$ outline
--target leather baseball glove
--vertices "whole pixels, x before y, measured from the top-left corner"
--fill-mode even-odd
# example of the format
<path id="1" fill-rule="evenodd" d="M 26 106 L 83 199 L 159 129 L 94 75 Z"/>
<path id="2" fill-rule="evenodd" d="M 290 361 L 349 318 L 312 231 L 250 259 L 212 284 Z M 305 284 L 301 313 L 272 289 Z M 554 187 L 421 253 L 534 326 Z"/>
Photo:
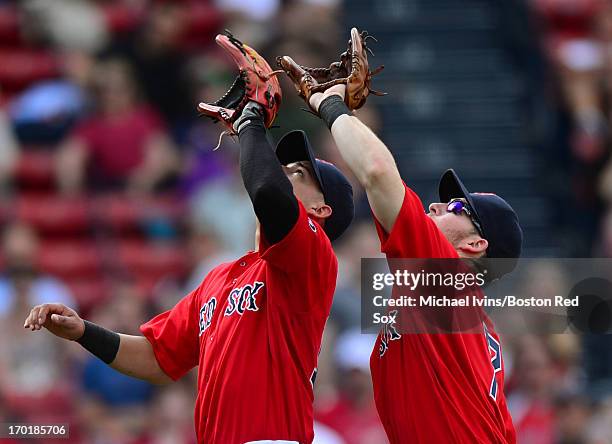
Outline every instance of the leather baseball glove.
<path id="1" fill-rule="evenodd" d="M 198 109 L 201 115 L 223 123 L 227 128 L 224 134 L 236 135 L 233 124 L 240 116 L 243 109 L 249 101 L 257 102 L 264 110 L 264 125 L 269 128 L 277 115 L 282 99 L 282 92 L 276 75 L 282 72 L 281 70 L 273 71 L 268 63 L 252 48 L 235 38 L 230 32 L 226 30 L 224 34 L 217 35 L 215 40 L 219 46 L 229 53 L 239 68 L 239 73 L 228 91 L 219 99 L 212 103 L 199 102 Z"/>
<path id="2" fill-rule="evenodd" d="M 346 84 L 345 102 L 348 108 L 352 110 L 360 108 L 364 105 L 369 94 L 381 96 L 387 94 L 371 89 L 371 78 L 382 70 L 385 66 L 380 66 L 373 71 L 369 71 L 367 52 L 372 53 L 366 43 L 367 38 L 374 38 L 365 31 L 359 32 L 356 28 L 352 28 L 347 51 L 341 54 L 339 61 L 334 62 L 327 68 L 310 68 L 299 65 L 289 56 L 277 57 L 277 63 L 289 76 L 293 82 L 299 95 L 308 103 L 312 94 L 323 91 L 335 85 Z"/>

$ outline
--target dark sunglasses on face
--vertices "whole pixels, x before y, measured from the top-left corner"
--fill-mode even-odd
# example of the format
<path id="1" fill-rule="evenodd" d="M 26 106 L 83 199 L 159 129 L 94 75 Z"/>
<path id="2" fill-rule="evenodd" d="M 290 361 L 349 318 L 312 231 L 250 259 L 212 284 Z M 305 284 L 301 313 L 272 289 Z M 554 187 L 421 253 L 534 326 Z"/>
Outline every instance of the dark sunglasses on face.
<path id="1" fill-rule="evenodd" d="M 473 212 L 468 203 L 458 198 L 450 200 L 447 206 L 447 212 L 450 212 L 456 215 L 460 215 L 463 211 L 468 216 L 476 228 L 480 236 L 484 238 L 484 236 L 481 225 L 476 219 Z"/>

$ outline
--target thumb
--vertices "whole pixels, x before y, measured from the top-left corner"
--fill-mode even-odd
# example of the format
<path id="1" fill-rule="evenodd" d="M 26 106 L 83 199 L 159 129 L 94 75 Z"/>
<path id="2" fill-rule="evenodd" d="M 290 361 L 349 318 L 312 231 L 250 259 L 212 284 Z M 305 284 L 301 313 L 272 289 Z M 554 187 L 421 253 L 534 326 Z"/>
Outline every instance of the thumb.
<path id="1" fill-rule="evenodd" d="M 54 323 L 61 324 L 65 324 L 67 323 L 69 319 L 67 316 L 63 316 L 58 314 L 53 314 L 51 315 L 51 319 Z"/>

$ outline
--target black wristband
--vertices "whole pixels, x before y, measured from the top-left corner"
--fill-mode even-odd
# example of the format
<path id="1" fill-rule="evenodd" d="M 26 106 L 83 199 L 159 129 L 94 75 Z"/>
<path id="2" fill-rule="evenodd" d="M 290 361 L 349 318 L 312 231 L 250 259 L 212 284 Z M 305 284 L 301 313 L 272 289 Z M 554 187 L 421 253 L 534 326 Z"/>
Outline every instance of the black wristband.
<path id="1" fill-rule="evenodd" d="M 351 111 L 348 108 L 341 97 L 335 94 L 324 99 L 319 106 L 319 113 L 322 119 L 330 129 L 337 118 L 345 114 L 352 115 Z"/>
<path id="2" fill-rule="evenodd" d="M 76 341 L 80 344 L 87 350 L 107 364 L 113 363 L 119 349 L 120 337 L 117 333 L 106 329 L 86 320 L 84 321 L 85 327 L 84 334 Z"/>

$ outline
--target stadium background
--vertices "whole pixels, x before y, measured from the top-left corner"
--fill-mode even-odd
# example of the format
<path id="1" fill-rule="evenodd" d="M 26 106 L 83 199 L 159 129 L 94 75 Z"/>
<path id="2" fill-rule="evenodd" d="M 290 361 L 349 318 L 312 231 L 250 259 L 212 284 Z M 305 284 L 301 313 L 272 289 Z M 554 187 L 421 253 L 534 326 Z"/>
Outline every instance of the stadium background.
<path id="1" fill-rule="evenodd" d="M 0 294 L 0 422 L 65 422 L 71 425 L 70 443 L 121 444 L 193 443 L 194 374 L 161 389 L 118 375 L 75 345 L 21 327 L 31 304 L 58 300 L 78 309 L 83 316 L 117 331 L 136 334 L 140 323 L 172 305 L 197 284 L 212 267 L 253 247 L 254 221 L 251 206 L 237 171 L 237 148 L 229 138 L 213 153 L 221 128 L 196 117 L 195 103 L 219 97 L 232 81 L 236 69 L 213 43 L 214 35 L 226 28 L 269 58 L 288 53 L 304 65 L 326 66 L 345 45 L 350 25 L 358 25 L 379 38 L 371 64 L 385 63 L 387 69 L 375 81 L 375 88 L 391 93 L 387 98 L 373 98 L 359 114 L 393 149 L 405 179 L 428 202 L 435 198 L 436 180 L 445 167 L 455 167 L 472 189 L 497 192 L 509 200 L 520 215 L 526 234 L 525 254 L 532 257 L 606 257 L 612 255 L 612 166 L 610 162 L 609 101 L 612 88 L 612 2 L 591 0 L 268 0 L 164 1 L 142 0 L 0 0 L 0 215 L 2 227 Z M 508 400 L 521 444 L 575 443 L 600 444 L 612 442 L 612 341 L 607 337 L 537 336 L 504 337 Z M 379 444 L 386 442 L 373 405 L 368 367 L 372 338 L 359 334 L 359 258 L 378 256 L 378 245 L 362 190 L 356 188 L 357 220 L 336 247 L 340 263 L 338 287 L 321 354 L 315 401 L 318 443 Z M 342 164 L 323 125 L 304 111 L 290 84 L 283 80 L 285 99 L 273 137 L 293 128 L 306 129 L 322 157 Z M 564 278 L 544 261 L 527 285 L 544 288 L 549 280 Z"/>

